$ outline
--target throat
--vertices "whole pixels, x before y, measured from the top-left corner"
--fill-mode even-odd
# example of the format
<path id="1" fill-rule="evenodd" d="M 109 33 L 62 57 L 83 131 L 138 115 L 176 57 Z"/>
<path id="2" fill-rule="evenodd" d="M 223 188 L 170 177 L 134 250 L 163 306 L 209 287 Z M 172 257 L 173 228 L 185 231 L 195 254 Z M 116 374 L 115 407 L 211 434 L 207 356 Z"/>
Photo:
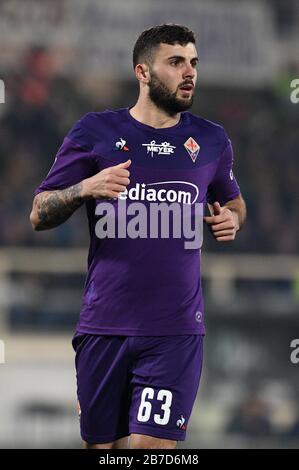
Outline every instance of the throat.
<path id="1" fill-rule="evenodd" d="M 177 113 L 173 116 L 169 116 L 164 113 L 159 112 L 161 111 L 153 111 L 148 109 L 140 110 L 135 106 L 128 110 L 130 115 L 136 120 L 143 124 L 147 125 L 153 128 L 159 129 L 172 127 L 178 124 L 180 121 L 181 116 L 180 113 Z"/>

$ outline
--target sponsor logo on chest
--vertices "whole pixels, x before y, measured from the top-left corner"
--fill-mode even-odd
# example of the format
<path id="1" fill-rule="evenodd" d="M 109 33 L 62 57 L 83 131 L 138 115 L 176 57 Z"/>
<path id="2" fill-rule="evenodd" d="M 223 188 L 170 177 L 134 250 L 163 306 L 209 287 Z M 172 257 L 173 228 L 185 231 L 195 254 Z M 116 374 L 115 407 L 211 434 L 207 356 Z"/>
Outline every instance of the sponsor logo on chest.
<path id="1" fill-rule="evenodd" d="M 143 147 L 146 147 L 147 151 L 147 154 L 150 154 L 153 158 L 154 154 L 159 155 L 170 155 L 174 154 L 174 150 L 176 147 L 167 142 L 166 141 L 159 144 L 154 140 L 153 140 L 149 143 L 142 144 Z"/>
<path id="2" fill-rule="evenodd" d="M 136 183 L 136 185 L 119 194 L 119 199 L 124 200 L 129 199 L 135 201 L 164 202 L 172 203 L 174 202 L 186 204 L 193 204 L 197 201 L 199 194 L 199 188 L 193 183 L 182 181 L 163 181 L 159 182 L 144 184 L 146 183 Z"/>

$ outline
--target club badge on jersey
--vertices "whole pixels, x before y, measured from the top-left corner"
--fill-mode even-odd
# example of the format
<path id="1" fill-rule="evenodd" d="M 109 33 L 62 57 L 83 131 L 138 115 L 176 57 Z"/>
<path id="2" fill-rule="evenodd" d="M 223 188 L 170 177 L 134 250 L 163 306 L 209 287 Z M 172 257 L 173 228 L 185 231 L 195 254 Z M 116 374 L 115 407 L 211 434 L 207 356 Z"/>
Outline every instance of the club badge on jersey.
<path id="1" fill-rule="evenodd" d="M 199 152 L 200 148 L 199 144 L 191 137 L 189 137 L 184 144 L 184 146 L 192 160 L 195 163 L 196 160 Z"/>

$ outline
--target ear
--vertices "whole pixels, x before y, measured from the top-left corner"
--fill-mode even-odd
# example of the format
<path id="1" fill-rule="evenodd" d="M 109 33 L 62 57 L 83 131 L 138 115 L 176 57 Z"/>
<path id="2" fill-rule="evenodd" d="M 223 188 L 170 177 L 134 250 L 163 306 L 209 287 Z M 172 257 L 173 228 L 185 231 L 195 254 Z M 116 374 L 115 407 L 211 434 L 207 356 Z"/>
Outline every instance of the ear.
<path id="1" fill-rule="evenodd" d="M 137 80 L 145 84 L 149 83 L 150 79 L 150 73 L 148 65 L 143 63 L 144 64 L 137 64 L 135 68 L 135 73 Z"/>

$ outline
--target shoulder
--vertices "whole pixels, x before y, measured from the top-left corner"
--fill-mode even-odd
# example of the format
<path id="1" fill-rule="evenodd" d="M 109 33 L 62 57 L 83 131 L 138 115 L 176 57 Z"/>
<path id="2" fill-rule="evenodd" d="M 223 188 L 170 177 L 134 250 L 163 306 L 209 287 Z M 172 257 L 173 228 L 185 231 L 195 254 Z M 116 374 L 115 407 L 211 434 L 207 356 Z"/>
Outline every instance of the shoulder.
<path id="1" fill-rule="evenodd" d="M 215 142 L 216 141 L 223 146 L 226 146 L 230 142 L 224 127 L 220 124 L 196 115 L 189 112 L 185 112 L 186 116 L 189 122 L 189 125 L 193 127 L 197 132 L 204 134 L 207 138 L 211 138 Z"/>
<path id="2" fill-rule="evenodd" d="M 115 110 L 107 109 L 101 112 L 89 112 L 82 117 L 78 122 L 89 132 L 97 132 L 99 127 L 108 123 L 110 124 L 114 122 L 118 122 L 124 118 L 125 108 Z"/>
<path id="3" fill-rule="evenodd" d="M 82 116 L 74 125 L 67 135 L 67 137 L 79 145 L 87 148 L 92 149 L 102 134 L 106 135 L 105 134 L 107 127 L 111 127 L 111 125 L 115 125 L 120 122 L 123 116 L 123 109 L 111 110 L 108 109 L 102 112 L 89 112 Z"/>

